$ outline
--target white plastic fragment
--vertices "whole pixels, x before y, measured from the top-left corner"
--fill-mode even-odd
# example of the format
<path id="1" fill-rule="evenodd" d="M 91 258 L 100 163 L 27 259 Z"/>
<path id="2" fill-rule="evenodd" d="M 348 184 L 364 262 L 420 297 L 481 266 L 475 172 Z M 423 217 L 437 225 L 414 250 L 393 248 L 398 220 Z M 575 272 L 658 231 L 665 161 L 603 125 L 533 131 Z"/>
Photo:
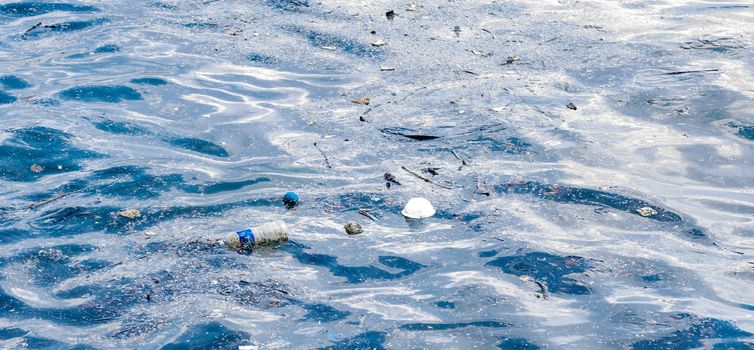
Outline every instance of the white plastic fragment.
<path id="1" fill-rule="evenodd" d="M 650 207 L 646 206 L 645 207 L 641 207 L 636 209 L 636 212 L 640 215 L 644 217 L 654 216 L 655 215 L 659 214 L 658 211 Z"/>
<path id="2" fill-rule="evenodd" d="M 409 200 L 405 206 L 401 213 L 405 217 L 413 219 L 420 219 L 427 218 L 433 216 L 436 212 L 433 206 L 426 198 L 417 197 Z"/>

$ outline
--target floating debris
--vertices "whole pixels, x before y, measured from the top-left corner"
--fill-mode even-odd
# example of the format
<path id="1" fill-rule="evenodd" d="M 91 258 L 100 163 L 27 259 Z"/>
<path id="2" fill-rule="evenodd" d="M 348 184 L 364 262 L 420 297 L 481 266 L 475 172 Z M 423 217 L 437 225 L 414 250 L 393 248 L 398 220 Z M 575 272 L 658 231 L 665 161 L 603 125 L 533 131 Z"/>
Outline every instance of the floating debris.
<path id="1" fill-rule="evenodd" d="M 68 193 L 63 192 L 51 198 L 37 203 L 33 203 L 27 206 L 27 209 L 32 209 L 52 202 L 62 198 L 68 195 Z"/>
<path id="2" fill-rule="evenodd" d="M 141 214 L 139 210 L 131 209 L 130 210 L 126 210 L 118 212 L 117 215 L 125 218 L 132 219 L 137 218 L 141 216 Z"/>
<path id="3" fill-rule="evenodd" d="M 379 220 L 367 210 L 365 209 L 359 209 L 358 212 L 360 214 L 375 222 Z"/>
<path id="4" fill-rule="evenodd" d="M 318 145 L 316 142 L 312 144 L 314 145 L 314 147 L 320 152 L 324 159 L 326 164 L 327 168 L 332 168 L 332 165 L 328 157 L 327 156 Z"/>
<path id="5" fill-rule="evenodd" d="M 385 41 L 380 39 L 373 42 L 371 42 L 371 45 L 376 47 L 380 47 L 386 45 L 386 43 Z"/>
<path id="6" fill-rule="evenodd" d="M 439 175 L 438 169 L 439 171 L 440 169 L 441 168 L 431 167 L 427 167 L 429 168 L 422 169 L 422 171 L 429 174 L 433 176 Z"/>
<path id="7" fill-rule="evenodd" d="M 456 25 L 453 30 L 454 34 L 455 32 L 456 37 L 459 37 L 461 32 L 461 27 Z"/>
<path id="8" fill-rule="evenodd" d="M 429 135 L 417 134 L 412 134 L 404 133 L 400 130 L 404 130 L 406 129 L 394 128 L 382 128 L 381 132 L 385 133 L 404 137 L 418 141 L 425 141 L 432 140 L 440 138 L 440 136 Z"/>
<path id="9" fill-rule="evenodd" d="M 412 2 L 412 3 L 409 4 L 405 11 L 414 12 L 412 11 L 417 11 L 418 7 L 417 4 Z"/>
<path id="10" fill-rule="evenodd" d="M 37 164 L 33 164 L 30 166 L 30 170 L 34 173 L 40 173 L 44 171 L 44 168 L 41 166 Z"/>
<path id="11" fill-rule="evenodd" d="M 147 231 L 145 231 L 144 234 L 147 238 L 150 238 L 155 236 L 159 234 L 155 231 L 149 230 Z"/>
<path id="12" fill-rule="evenodd" d="M 646 206 L 645 207 L 641 207 L 636 209 L 636 212 L 640 215 L 644 217 L 654 216 L 655 215 L 659 214 L 659 212 L 653 208 Z"/>
<path id="13" fill-rule="evenodd" d="M 346 232 L 346 233 L 350 235 L 354 235 L 363 233 L 363 230 L 361 225 L 357 223 L 353 222 L 350 222 L 343 226 Z"/>
<path id="14" fill-rule="evenodd" d="M 385 13 L 387 19 L 389 20 L 393 20 L 395 18 L 396 14 L 393 10 L 390 10 Z"/>
<path id="15" fill-rule="evenodd" d="M 384 175 L 384 179 L 389 182 L 397 185 L 401 185 L 401 184 L 393 174 L 386 172 Z"/>
<path id="16" fill-rule="evenodd" d="M 402 165 L 402 169 L 420 179 L 424 181 L 432 184 L 446 189 L 452 189 L 452 187 L 437 183 L 413 171 Z"/>
<path id="17" fill-rule="evenodd" d="M 370 101 L 370 99 L 369 97 L 366 97 L 362 98 L 356 98 L 351 101 L 352 102 L 358 104 L 360 104 L 369 105 Z"/>
<path id="18" fill-rule="evenodd" d="M 420 219 L 427 218 L 433 216 L 436 212 L 433 206 L 427 199 L 419 197 L 415 197 L 410 199 L 405 206 L 401 213 L 404 216 L 411 219 Z"/>
<path id="19" fill-rule="evenodd" d="M 508 56 L 506 60 L 503 64 L 504 65 L 509 65 L 514 63 L 515 62 L 521 60 L 516 56 Z"/>
<path id="20" fill-rule="evenodd" d="M 299 196 L 294 192 L 288 192 L 284 194 L 283 198 L 283 202 L 285 206 L 289 209 L 291 209 L 299 204 Z"/>
<path id="21" fill-rule="evenodd" d="M 232 36 L 236 36 L 240 35 L 243 31 L 242 29 L 227 29 L 223 31 L 224 33 Z"/>
<path id="22" fill-rule="evenodd" d="M 572 103 L 569 103 L 565 106 L 568 108 L 572 110 L 577 110 L 577 106 L 576 105 Z"/>
<path id="23" fill-rule="evenodd" d="M 395 71 L 395 68 L 393 67 L 386 67 L 384 66 L 379 69 L 382 71 Z"/>
<path id="24" fill-rule="evenodd" d="M 337 47 L 335 46 L 323 46 L 320 48 L 331 51 L 336 51 L 337 49 Z"/>

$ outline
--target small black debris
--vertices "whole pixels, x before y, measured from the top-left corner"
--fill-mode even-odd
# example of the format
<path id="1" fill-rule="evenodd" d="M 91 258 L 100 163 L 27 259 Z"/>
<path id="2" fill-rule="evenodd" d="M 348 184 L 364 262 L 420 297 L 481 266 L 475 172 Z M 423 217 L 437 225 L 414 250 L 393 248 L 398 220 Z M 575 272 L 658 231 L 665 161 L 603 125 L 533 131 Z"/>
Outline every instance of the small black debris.
<path id="1" fill-rule="evenodd" d="M 565 106 L 568 108 L 572 110 L 577 110 L 577 106 L 576 105 L 572 103 L 569 103 Z"/>
<path id="2" fill-rule="evenodd" d="M 387 173 L 384 174 L 384 179 L 390 183 L 393 183 L 397 185 L 401 185 L 401 184 L 393 174 L 385 172 Z"/>
<path id="3" fill-rule="evenodd" d="M 439 174 L 438 171 L 441 168 L 437 168 L 430 167 L 423 169 L 423 172 L 430 174 L 433 176 L 435 176 Z"/>
<path id="4" fill-rule="evenodd" d="M 388 20 L 393 20 L 396 15 L 394 11 L 392 10 L 386 12 L 386 16 Z"/>

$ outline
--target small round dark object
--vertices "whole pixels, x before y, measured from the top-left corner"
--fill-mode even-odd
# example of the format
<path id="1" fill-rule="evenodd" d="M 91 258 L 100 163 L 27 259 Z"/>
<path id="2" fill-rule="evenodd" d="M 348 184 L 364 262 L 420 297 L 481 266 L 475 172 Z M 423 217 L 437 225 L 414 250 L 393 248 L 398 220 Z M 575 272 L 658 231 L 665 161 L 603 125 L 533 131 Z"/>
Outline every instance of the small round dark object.
<path id="1" fill-rule="evenodd" d="M 352 235 L 360 234 L 364 232 L 361 225 L 357 223 L 353 222 L 351 222 L 343 226 L 347 234 Z"/>

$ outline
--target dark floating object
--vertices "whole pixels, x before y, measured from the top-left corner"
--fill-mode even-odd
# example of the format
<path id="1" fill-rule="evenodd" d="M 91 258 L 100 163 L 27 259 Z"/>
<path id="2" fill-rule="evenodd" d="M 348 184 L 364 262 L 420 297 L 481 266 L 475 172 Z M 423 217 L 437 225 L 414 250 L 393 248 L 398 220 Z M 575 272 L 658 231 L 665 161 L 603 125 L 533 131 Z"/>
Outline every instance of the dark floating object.
<path id="1" fill-rule="evenodd" d="M 572 103 L 569 103 L 565 106 L 568 108 L 572 110 L 577 110 L 577 106 L 576 105 Z"/>
<path id="2" fill-rule="evenodd" d="M 396 15 L 394 11 L 392 10 L 385 12 L 386 17 L 388 20 L 392 20 L 394 19 Z"/>
<path id="3" fill-rule="evenodd" d="M 74 21 L 43 25 L 41 21 L 27 30 L 21 35 L 22 39 L 33 38 L 40 37 L 49 33 L 63 33 L 77 31 L 86 29 L 90 27 L 108 23 L 111 21 L 106 18 L 98 18 L 87 21 Z"/>
<path id="4" fill-rule="evenodd" d="M 470 327 L 501 328 L 512 327 L 512 324 L 498 321 L 475 321 L 473 322 L 443 323 L 412 323 L 401 325 L 399 329 L 409 331 L 445 331 Z"/>
<path id="5" fill-rule="evenodd" d="M 432 167 L 427 167 L 429 168 L 422 169 L 422 171 L 429 174 L 433 176 L 439 175 L 438 170 L 440 170 L 440 168 Z"/>
<path id="6" fill-rule="evenodd" d="M 326 164 L 327 168 L 333 168 L 333 167 L 329 159 L 322 149 L 320 148 L 316 142 L 312 144 L 315 146 L 314 147 L 320 152 L 324 159 Z"/>
<path id="7" fill-rule="evenodd" d="M 382 128 L 381 132 L 394 135 L 405 137 L 413 140 L 420 141 L 425 141 L 437 139 L 442 136 L 440 136 L 417 134 L 404 133 L 403 131 L 408 129 L 396 128 Z"/>
<path id="8" fill-rule="evenodd" d="M 386 172 L 384 175 L 384 179 L 389 183 L 393 183 L 397 185 L 401 185 L 401 184 L 393 174 L 389 173 Z"/>
<path id="9" fill-rule="evenodd" d="M 452 189 L 452 187 L 435 182 L 411 170 L 404 166 L 400 167 L 407 172 L 411 174 L 424 181 L 446 189 Z"/>
<path id="10" fill-rule="evenodd" d="M 676 71 L 664 73 L 664 75 L 680 75 L 685 74 L 702 73 L 715 72 L 719 72 L 719 69 L 707 69 L 703 70 L 698 70 L 680 71 Z"/>
<path id="11" fill-rule="evenodd" d="M 521 60 L 516 56 L 509 56 L 503 64 L 504 65 L 509 65 L 514 63 L 515 62 Z"/>

